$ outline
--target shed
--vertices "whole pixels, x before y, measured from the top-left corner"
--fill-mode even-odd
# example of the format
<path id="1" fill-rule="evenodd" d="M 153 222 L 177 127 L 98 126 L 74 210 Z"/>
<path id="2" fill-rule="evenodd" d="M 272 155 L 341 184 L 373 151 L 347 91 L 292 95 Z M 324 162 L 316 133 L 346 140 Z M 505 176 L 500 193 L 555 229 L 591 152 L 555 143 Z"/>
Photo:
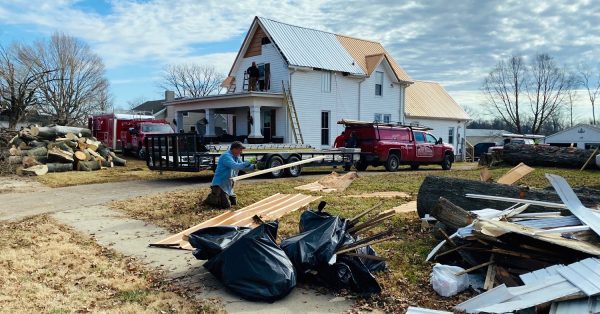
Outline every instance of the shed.
<path id="1" fill-rule="evenodd" d="M 570 146 L 577 147 L 579 149 L 593 149 L 600 145 L 600 127 L 587 124 L 579 124 L 572 127 L 548 136 L 546 137 L 544 142 L 553 146 Z"/>

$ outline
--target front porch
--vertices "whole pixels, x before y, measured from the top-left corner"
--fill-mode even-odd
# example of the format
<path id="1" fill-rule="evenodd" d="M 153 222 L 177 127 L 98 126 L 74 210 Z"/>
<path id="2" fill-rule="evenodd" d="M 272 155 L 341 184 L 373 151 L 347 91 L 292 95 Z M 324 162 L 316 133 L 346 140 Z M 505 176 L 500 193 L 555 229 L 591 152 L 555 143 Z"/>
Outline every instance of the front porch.
<path id="1" fill-rule="evenodd" d="M 245 92 L 241 93 L 208 96 L 199 98 L 187 99 L 171 102 L 165 105 L 170 106 L 175 117 L 178 132 L 195 132 L 204 137 L 206 143 L 224 143 L 231 142 L 236 140 L 251 144 L 274 143 L 290 143 L 290 135 L 287 109 L 284 105 L 283 94 L 263 92 Z M 189 116 L 189 113 L 201 113 L 200 118 L 195 124 L 186 129 L 184 125 L 184 116 Z"/>

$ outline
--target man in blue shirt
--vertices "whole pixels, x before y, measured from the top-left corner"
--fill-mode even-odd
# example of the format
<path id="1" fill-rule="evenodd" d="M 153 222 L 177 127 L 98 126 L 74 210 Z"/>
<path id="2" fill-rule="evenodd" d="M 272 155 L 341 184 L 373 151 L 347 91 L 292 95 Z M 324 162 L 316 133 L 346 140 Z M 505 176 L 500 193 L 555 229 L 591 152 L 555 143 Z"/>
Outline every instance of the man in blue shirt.
<path id="1" fill-rule="evenodd" d="M 225 209 L 237 204 L 236 196 L 233 190 L 233 182 L 232 178 L 238 175 L 239 170 L 250 171 L 254 169 L 254 167 L 251 163 L 242 161 L 241 154 L 245 148 L 241 142 L 236 141 L 231 144 L 230 149 L 221 155 L 218 160 L 217 165 L 211 185 L 211 192 L 207 197 L 204 203 L 215 207 Z"/>

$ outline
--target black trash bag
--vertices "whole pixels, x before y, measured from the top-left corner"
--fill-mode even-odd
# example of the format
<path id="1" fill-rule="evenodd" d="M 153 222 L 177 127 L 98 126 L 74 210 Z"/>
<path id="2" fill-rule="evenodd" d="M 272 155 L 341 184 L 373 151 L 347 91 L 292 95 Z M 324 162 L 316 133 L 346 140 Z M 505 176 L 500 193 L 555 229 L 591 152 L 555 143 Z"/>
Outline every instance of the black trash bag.
<path id="1" fill-rule="evenodd" d="M 255 228 L 233 243 L 219 254 L 207 261 L 203 266 L 220 280 L 224 286 L 243 298 L 248 300 L 273 302 L 286 296 L 296 285 L 296 273 L 290 260 L 275 242 L 278 226 L 278 222 L 269 222 Z"/>
<path id="2" fill-rule="evenodd" d="M 378 272 L 385 271 L 387 270 L 387 266 L 385 262 L 385 261 L 376 260 L 367 258 L 360 258 L 360 259 L 367 268 L 372 272 Z M 370 246 L 363 247 L 358 249 L 357 252 L 361 254 L 364 254 L 374 256 L 378 256 L 372 247 L 369 245 Z"/>
<path id="3" fill-rule="evenodd" d="M 375 277 L 372 275 L 367 267 L 358 257 L 342 255 L 337 255 L 337 261 L 332 265 L 325 265 L 320 269 L 318 271 L 318 280 L 322 283 L 336 290 L 349 289 L 361 295 L 368 295 L 380 293 L 381 289 Z"/>
<path id="4" fill-rule="evenodd" d="M 334 216 L 326 212 L 322 211 L 318 211 L 306 210 L 301 214 L 299 224 L 299 230 L 301 233 L 307 231 L 312 230 L 317 228 Z"/>
<path id="5" fill-rule="evenodd" d="M 322 219 L 315 219 L 311 221 L 310 229 L 305 228 L 306 231 L 282 241 L 281 248 L 291 260 L 299 275 L 300 276 L 312 270 L 316 270 L 321 265 L 329 263 L 345 237 L 346 221 L 336 216 L 329 216 Z M 306 211 L 307 215 L 312 215 L 310 211 Z M 320 225 L 315 224 L 319 221 Z M 306 216 L 303 212 L 302 216 Z"/>
<path id="6" fill-rule="evenodd" d="M 196 231 L 189 235 L 188 241 L 192 247 L 194 247 L 193 255 L 198 259 L 203 260 L 207 260 L 217 255 L 240 238 L 252 230 L 251 228 L 234 226 L 216 226 L 201 229 Z"/>

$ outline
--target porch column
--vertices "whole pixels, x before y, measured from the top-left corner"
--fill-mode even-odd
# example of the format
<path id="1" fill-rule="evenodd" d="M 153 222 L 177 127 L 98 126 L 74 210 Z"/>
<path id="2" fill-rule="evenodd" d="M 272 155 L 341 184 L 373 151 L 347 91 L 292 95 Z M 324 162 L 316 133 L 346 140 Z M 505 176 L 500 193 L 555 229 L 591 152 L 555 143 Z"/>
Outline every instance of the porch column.
<path id="1" fill-rule="evenodd" d="M 261 110 L 260 112 L 261 107 L 259 106 L 255 105 L 250 107 L 249 108 L 252 119 L 251 130 L 251 132 L 248 137 L 250 143 L 250 139 L 263 139 L 263 136 L 261 132 Z"/>
<path id="2" fill-rule="evenodd" d="M 216 136 L 215 131 L 215 116 L 214 118 L 215 111 L 212 109 L 205 109 L 205 117 L 207 121 L 206 128 L 206 132 L 205 136 L 208 137 L 212 137 Z"/>
<path id="3" fill-rule="evenodd" d="M 183 111 L 177 111 L 176 114 L 176 129 L 178 133 L 180 130 L 184 130 L 184 126 Z"/>

